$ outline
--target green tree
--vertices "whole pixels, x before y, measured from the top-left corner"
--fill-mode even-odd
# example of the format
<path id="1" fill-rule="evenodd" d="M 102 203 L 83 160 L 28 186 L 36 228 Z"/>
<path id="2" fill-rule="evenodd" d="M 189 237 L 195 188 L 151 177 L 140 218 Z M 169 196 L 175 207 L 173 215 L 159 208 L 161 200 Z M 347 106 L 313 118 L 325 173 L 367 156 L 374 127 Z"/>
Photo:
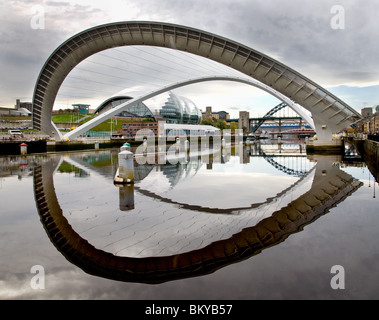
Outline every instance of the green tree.
<path id="1" fill-rule="evenodd" d="M 199 124 L 204 125 L 209 125 L 214 126 L 214 123 L 210 120 L 201 120 L 203 121 Z"/>
<path id="2" fill-rule="evenodd" d="M 227 128 L 227 124 L 225 120 L 218 119 L 216 122 L 215 126 L 221 130 L 223 130 Z"/>
<path id="3" fill-rule="evenodd" d="M 230 130 L 233 132 L 238 129 L 238 123 L 234 122 L 231 122 L 230 125 Z"/>

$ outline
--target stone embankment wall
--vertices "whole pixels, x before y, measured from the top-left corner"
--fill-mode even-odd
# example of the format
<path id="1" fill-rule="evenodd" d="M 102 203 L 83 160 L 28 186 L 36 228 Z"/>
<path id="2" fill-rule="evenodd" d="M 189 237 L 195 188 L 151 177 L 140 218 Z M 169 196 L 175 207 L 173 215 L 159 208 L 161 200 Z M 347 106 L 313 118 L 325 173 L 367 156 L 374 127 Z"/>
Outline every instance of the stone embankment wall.
<path id="1" fill-rule="evenodd" d="M 370 171 L 374 177 L 376 181 L 379 181 L 379 173 L 378 169 L 379 161 L 379 142 L 371 140 L 366 139 L 364 140 L 359 140 L 355 139 L 354 138 L 353 143 L 355 147 L 366 163 Z"/>
<path id="2" fill-rule="evenodd" d="M 373 175 L 376 181 L 379 182 L 379 174 L 378 170 L 379 160 L 379 142 L 374 141 L 370 140 L 366 140 L 363 147 L 364 147 L 364 158 L 367 165 L 370 171 Z"/>
<path id="3" fill-rule="evenodd" d="M 370 159 L 372 161 L 378 164 L 379 162 L 379 150 L 378 152 L 379 146 L 379 142 L 374 141 L 370 140 L 365 140 L 363 147 L 364 148 L 364 152 Z"/>

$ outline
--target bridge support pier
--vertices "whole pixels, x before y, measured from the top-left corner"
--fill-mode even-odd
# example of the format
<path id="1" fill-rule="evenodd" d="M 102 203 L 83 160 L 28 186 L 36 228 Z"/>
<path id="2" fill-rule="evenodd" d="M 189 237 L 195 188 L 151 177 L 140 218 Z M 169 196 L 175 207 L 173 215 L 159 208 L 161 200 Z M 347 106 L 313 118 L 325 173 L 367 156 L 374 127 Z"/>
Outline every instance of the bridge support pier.
<path id="1" fill-rule="evenodd" d="M 340 132 L 344 127 L 336 124 L 331 121 L 324 119 L 318 118 L 316 114 L 312 114 L 312 119 L 313 117 L 315 127 L 316 135 L 313 139 L 309 139 L 306 144 L 306 149 L 307 153 L 315 154 L 343 154 L 344 149 L 344 145 L 342 139 L 334 137 L 336 133 Z"/>
<path id="2" fill-rule="evenodd" d="M 306 142 L 306 150 L 307 154 L 333 154 L 338 155 L 343 154 L 344 148 L 343 141 L 340 139 L 325 141 L 327 140 L 321 141 L 323 140 L 313 140 L 311 139 Z"/>

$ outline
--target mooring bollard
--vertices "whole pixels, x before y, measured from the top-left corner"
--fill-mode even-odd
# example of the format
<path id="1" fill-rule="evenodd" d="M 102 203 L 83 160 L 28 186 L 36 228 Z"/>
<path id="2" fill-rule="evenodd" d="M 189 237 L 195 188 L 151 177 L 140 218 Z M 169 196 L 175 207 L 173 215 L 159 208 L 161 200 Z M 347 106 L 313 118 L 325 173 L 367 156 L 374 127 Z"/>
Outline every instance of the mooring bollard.
<path id="1" fill-rule="evenodd" d="M 130 150 L 129 152 L 130 146 L 130 145 L 126 143 L 120 149 L 120 151 L 118 155 L 118 163 L 119 167 L 115 177 L 114 179 L 114 183 L 121 184 L 134 183 L 134 165 L 133 154 Z"/>
<path id="2" fill-rule="evenodd" d="M 23 143 L 19 145 L 20 147 L 20 151 L 21 155 L 26 155 L 27 153 L 27 146 L 29 146 L 25 143 Z"/>
<path id="3" fill-rule="evenodd" d="M 179 152 L 180 150 L 180 139 L 178 136 L 176 139 L 176 152 Z"/>
<path id="4" fill-rule="evenodd" d="M 97 140 L 94 145 L 95 149 L 95 150 L 99 150 L 99 143 Z"/>
<path id="5" fill-rule="evenodd" d="M 130 151 L 130 144 L 129 143 L 125 143 L 121 146 L 120 151 Z"/>

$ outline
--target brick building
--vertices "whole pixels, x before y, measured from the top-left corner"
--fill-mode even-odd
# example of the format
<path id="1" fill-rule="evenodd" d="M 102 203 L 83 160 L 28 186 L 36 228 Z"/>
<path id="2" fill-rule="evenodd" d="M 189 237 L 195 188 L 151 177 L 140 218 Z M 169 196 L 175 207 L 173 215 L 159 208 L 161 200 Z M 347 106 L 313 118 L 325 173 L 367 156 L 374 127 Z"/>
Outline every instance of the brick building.
<path id="1" fill-rule="evenodd" d="M 137 132 L 142 129 L 149 129 L 153 131 L 156 137 L 158 133 L 158 122 L 153 122 L 149 121 L 149 122 L 145 121 L 141 121 L 139 122 L 124 122 L 122 126 L 122 134 L 124 138 L 134 139 Z"/>

